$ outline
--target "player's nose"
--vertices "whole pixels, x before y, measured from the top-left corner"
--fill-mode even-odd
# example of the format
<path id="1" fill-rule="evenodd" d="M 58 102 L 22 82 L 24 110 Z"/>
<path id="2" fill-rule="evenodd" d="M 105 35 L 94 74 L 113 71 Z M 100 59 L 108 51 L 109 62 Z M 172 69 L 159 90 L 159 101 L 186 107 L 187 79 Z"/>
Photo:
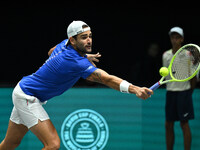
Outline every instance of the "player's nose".
<path id="1" fill-rule="evenodd" d="M 91 45 L 92 44 L 92 40 L 89 38 L 88 37 L 87 44 L 87 45 Z"/>

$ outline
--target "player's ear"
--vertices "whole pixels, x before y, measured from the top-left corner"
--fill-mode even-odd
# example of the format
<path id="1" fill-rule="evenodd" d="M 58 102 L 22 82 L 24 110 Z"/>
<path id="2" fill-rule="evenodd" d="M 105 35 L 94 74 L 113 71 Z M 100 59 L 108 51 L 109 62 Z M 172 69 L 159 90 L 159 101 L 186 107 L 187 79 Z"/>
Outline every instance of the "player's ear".
<path id="1" fill-rule="evenodd" d="M 76 41 L 75 38 L 71 37 L 69 39 L 71 44 L 74 45 L 75 45 Z"/>

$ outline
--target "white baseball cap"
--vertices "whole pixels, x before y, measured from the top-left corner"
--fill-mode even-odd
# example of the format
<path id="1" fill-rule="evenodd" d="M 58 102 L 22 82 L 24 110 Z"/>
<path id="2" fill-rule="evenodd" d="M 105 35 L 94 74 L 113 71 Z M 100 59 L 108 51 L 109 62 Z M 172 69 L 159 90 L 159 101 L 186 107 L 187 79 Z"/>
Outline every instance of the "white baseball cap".
<path id="1" fill-rule="evenodd" d="M 67 30 L 67 34 L 68 38 L 72 37 L 86 31 L 90 30 L 90 28 L 85 22 L 81 21 L 74 21 L 68 26 Z M 84 28 L 83 29 L 83 25 L 87 25 L 89 27 Z"/>
<path id="2" fill-rule="evenodd" d="M 170 29 L 169 34 L 170 36 L 171 34 L 171 33 L 175 32 L 179 34 L 183 37 L 184 37 L 183 29 L 179 27 L 174 27 Z"/>

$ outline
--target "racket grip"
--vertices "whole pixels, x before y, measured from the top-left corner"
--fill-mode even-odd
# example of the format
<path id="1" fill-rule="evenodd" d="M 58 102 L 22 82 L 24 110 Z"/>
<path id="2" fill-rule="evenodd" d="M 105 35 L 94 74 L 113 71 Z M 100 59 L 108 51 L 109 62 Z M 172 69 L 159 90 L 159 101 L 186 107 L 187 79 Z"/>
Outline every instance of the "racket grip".
<path id="1" fill-rule="evenodd" d="M 148 89 L 150 89 L 154 91 L 155 90 L 160 86 L 160 83 L 158 82 L 156 83 L 152 86 Z"/>

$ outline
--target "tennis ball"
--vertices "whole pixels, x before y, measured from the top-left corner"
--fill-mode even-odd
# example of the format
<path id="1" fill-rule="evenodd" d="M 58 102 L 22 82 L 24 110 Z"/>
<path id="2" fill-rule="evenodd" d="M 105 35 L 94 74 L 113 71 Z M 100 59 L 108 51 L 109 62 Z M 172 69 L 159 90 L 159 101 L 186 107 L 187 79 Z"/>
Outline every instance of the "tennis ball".
<path id="1" fill-rule="evenodd" d="M 161 67 L 159 71 L 160 75 L 162 76 L 166 76 L 170 73 L 169 72 L 168 68 L 165 67 Z"/>

